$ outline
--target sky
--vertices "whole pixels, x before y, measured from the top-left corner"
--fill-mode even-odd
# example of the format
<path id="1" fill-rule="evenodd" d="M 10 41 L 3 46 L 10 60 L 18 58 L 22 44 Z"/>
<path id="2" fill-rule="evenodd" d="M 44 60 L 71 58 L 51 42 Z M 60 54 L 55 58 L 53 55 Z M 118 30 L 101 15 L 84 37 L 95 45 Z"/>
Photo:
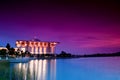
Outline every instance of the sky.
<path id="1" fill-rule="evenodd" d="M 118 1 L 116 0 L 67 0 L 18 0 L 1 0 L 0 3 L 0 46 L 4 46 L 8 43 L 10 43 L 12 47 L 15 47 L 15 41 L 18 40 L 30 40 L 34 38 L 35 37 L 39 38 L 42 41 L 56 41 L 61 43 L 57 45 L 56 50 L 57 53 L 60 53 L 62 50 L 73 54 L 83 54 L 104 53 L 109 53 L 116 52 L 120 51 L 120 6 Z"/>

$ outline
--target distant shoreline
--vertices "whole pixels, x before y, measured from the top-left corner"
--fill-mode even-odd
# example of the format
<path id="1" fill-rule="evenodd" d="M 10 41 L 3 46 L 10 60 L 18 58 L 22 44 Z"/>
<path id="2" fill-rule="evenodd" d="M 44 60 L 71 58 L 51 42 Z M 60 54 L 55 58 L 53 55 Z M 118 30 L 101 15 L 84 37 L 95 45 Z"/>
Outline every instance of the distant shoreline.
<path id="1" fill-rule="evenodd" d="M 120 57 L 120 52 L 112 53 L 101 53 L 93 54 L 79 55 L 74 55 L 69 53 L 63 52 L 62 53 L 57 55 L 57 58 L 82 58 L 95 57 Z"/>
<path id="2" fill-rule="evenodd" d="M 35 57 L 37 58 L 32 57 L 28 57 L 32 59 L 29 60 L 50 60 L 59 59 L 57 60 L 62 59 L 75 59 L 80 58 L 78 59 L 83 58 L 95 58 L 108 57 L 120 57 L 120 56 L 89 56 L 85 57 L 82 56 L 78 57 L 47 57 L 49 58 L 41 57 L 43 58 L 39 57 Z M 8 60 L 2 59 L 4 60 L 0 60 L 0 63 L 9 63 L 9 58 Z"/>
<path id="3" fill-rule="evenodd" d="M 120 52 L 113 53 L 109 54 L 101 54 L 103 53 L 99 54 L 101 53 L 96 54 L 82 55 L 75 55 L 68 53 L 63 52 L 59 54 L 48 54 L 36 55 L 27 56 L 32 59 L 30 60 L 39 59 L 68 59 L 81 58 L 86 58 L 99 57 L 120 57 Z M 13 58 L 9 56 L 8 55 L 8 60 L 4 57 L 6 56 L 2 57 L 4 56 L 0 56 L 0 63 L 2 60 L 2 62 L 7 61 L 11 58 Z M 20 57 L 24 57 L 26 56 L 22 56 Z M 15 58 L 16 58 L 18 57 L 13 57 Z"/>

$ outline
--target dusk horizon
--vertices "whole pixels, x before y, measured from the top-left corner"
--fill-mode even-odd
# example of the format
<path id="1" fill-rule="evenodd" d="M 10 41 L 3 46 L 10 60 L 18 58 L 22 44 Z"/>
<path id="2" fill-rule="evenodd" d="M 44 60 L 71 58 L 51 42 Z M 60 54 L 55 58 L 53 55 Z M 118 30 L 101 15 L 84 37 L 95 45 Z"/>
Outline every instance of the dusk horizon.
<path id="1" fill-rule="evenodd" d="M 7 42 L 8 44 L 9 42 L 12 47 L 15 47 L 15 44 L 16 40 L 30 40 L 34 38 L 35 37 L 41 40 L 42 41 L 56 41 L 61 43 L 56 46 L 56 53 L 61 53 L 59 52 L 63 51 L 74 54 L 86 54 L 101 53 L 105 53 L 120 52 L 120 6 L 118 2 L 116 1 L 106 1 L 102 0 L 94 1 L 95 0 L 89 1 L 88 0 L 82 1 L 73 0 L 67 1 L 69 0 L 63 1 L 64 0 L 53 1 L 55 0 L 49 1 L 45 0 L 35 1 L 30 0 L 30 1 L 25 0 L 23 1 L 11 1 L 5 0 L 0 2 L 0 46 L 6 46 Z"/>

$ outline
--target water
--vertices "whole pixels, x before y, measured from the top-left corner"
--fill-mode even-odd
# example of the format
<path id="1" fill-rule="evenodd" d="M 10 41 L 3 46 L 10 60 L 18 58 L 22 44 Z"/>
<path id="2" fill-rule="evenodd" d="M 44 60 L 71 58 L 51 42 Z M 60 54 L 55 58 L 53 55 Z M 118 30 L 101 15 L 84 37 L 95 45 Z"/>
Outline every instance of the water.
<path id="1" fill-rule="evenodd" d="M 62 59 L 44 60 L 31 60 L 30 62 L 26 63 L 10 63 L 7 67 L 8 70 L 5 69 L 4 74 L 8 74 L 6 78 L 6 80 L 120 80 L 120 57 L 102 57 L 98 58 L 85 58 L 67 59 Z M 3 74 L 0 74 L 0 80 L 2 80 L 1 75 Z M 3 71 L 0 71 L 0 73 L 3 72 Z M 8 71 L 9 69 L 9 72 L 5 72 Z M 0 66 L 2 66 L 1 63 Z"/>

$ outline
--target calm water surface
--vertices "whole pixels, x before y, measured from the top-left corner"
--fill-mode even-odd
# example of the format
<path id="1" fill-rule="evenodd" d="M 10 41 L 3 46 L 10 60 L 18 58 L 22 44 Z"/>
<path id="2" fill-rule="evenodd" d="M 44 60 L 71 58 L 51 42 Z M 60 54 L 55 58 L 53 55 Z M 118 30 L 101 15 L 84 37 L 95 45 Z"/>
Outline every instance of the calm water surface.
<path id="1" fill-rule="evenodd" d="M 67 59 L 62 59 L 44 60 L 31 60 L 30 62 L 26 63 L 10 63 L 8 67 L 9 69 L 9 77 L 7 74 L 7 80 L 120 80 L 120 57 L 103 57 L 98 58 L 85 58 Z M 0 73 L 2 72 L 1 70 Z M 0 66 L 2 66 L 1 64 Z M 2 75 L 1 73 L 0 75 Z"/>

